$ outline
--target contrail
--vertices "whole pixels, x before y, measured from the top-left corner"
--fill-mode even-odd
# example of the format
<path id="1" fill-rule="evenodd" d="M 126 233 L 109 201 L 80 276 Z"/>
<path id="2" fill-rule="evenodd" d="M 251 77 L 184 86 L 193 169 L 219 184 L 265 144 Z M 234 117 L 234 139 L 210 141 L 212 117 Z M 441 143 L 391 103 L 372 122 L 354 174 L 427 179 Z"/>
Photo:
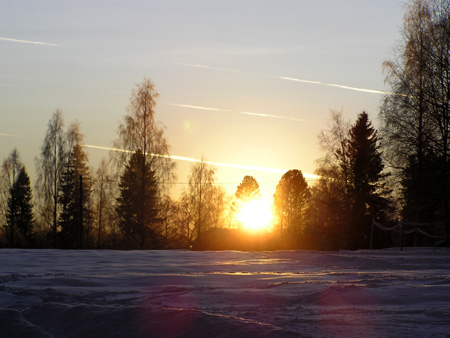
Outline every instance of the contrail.
<path id="1" fill-rule="evenodd" d="M 50 43 L 35 41 L 23 40 L 8 38 L 4 37 L 0 37 L 0 40 L 12 42 L 22 43 L 29 44 L 43 45 L 46 46 L 57 47 L 60 45 Z"/>
<path id="2" fill-rule="evenodd" d="M 306 80 L 288 77 L 278 77 L 278 79 L 304 83 L 311 84 L 323 85 L 324 86 L 340 88 L 350 90 L 363 92 L 375 94 L 392 94 L 394 93 L 377 90 L 360 88 L 356 87 L 352 87 L 343 85 L 326 83 L 318 81 Z"/>
<path id="3" fill-rule="evenodd" d="M 214 67 L 206 65 L 198 64 L 182 63 L 178 62 L 166 61 L 167 63 L 184 66 L 190 67 L 207 69 L 214 70 L 230 72 L 243 73 L 245 73 L 243 71 L 231 69 L 224 68 L 218 67 Z"/>
<path id="4" fill-rule="evenodd" d="M 24 86 L 11 84 L 4 83 L 0 83 L 0 86 L 5 87 L 9 87 L 20 88 L 24 88 Z"/>
<path id="5" fill-rule="evenodd" d="M 203 161 L 206 163 L 215 166 L 242 169 L 257 171 L 271 173 L 276 173 L 283 174 L 287 172 L 287 169 L 274 168 L 270 168 L 257 166 L 247 165 L 242 165 L 225 163 L 209 161 Z M 194 158 L 182 156 L 172 155 L 150 154 L 152 156 L 167 158 L 175 160 L 185 161 L 194 163 L 198 163 L 202 162 L 201 160 Z M 89 148 L 104 150 L 122 152 L 130 152 L 132 151 L 121 149 L 101 146 L 89 145 L 84 145 L 84 147 Z M 315 179 L 319 179 L 320 177 L 316 175 L 307 173 L 302 173 L 305 178 Z"/>
<path id="6" fill-rule="evenodd" d="M 4 133 L 0 133 L 0 137 L 9 137 L 16 138 L 20 138 L 23 136 L 17 135 Z"/>
<path id="7" fill-rule="evenodd" d="M 392 95 L 395 93 L 383 91 L 371 89 L 360 88 L 337 84 L 327 83 L 319 81 L 308 80 L 293 78 L 291 77 L 279 76 L 278 79 L 304 83 L 320 85 L 325 86 L 338 88 L 356 91 L 369 93 L 374 94 L 385 94 Z M 172 64 L 187 66 L 192 67 L 201 68 L 214 70 L 234 72 L 245 73 L 242 71 L 229 69 L 217 67 L 212 67 L 207 65 L 195 64 L 184 63 L 178 62 L 168 62 Z"/>
<path id="8" fill-rule="evenodd" d="M 211 111 L 224 112 L 228 112 L 241 114 L 255 116 L 272 118 L 285 119 L 297 121 L 302 122 L 307 122 L 311 123 L 311 121 L 296 118 L 288 117 L 277 115 L 265 114 L 261 113 L 257 113 L 242 111 L 234 111 L 226 109 L 208 107 L 198 106 L 183 104 L 174 104 L 168 103 L 170 104 L 168 105 L 181 107 L 194 109 Z"/>
<path id="9" fill-rule="evenodd" d="M 183 104 L 175 104 L 169 103 L 169 105 L 174 106 L 182 107 L 186 108 L 190 108 L 194 109 L 211 111 L 226 112 L 231 112 L 230 110 L 224 109 L 215 108 L 209 107 L 198 106 Z"/>

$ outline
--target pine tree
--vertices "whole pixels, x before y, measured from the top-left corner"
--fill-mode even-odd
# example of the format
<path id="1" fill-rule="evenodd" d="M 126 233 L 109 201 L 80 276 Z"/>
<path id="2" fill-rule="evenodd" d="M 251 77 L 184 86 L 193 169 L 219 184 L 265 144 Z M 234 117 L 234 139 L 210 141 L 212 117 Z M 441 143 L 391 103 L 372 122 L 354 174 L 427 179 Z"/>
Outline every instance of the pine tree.
<path id="1" fill-rule="evenodd" d="M 86 232 L 90 214 L 89 202 L 91 181 L 89 170 L 87 166 L 87 156 L 81 145 L 79 143 L 75 144 L 64 169 L 61 187 L 60 203 L 62 208 L 59 220 L 59 225 L 61 228 L 62 246 L 65 248 L 83 248 L 83 240 L 86 236 Z"/>
<path id="2" fill-rule="evenodd" d="M 347 147 L 347 156 L 349 160 L 350 167 L 349 184 L 350 188 L 351 214 L 350 234 L 349 235 L 351 248 L 368 248 L 369 244 L 371 223 L 372 218 L 377 218 L 382 217 L 383 213 L 387 210 L 389 204 L 386 195 L 387 191 L 383 183 L 384 174 L 383 173 L 384 166 L 379 149 L 377 132 L 372 125 L 366 112 L 362 112 L 355 123 L 351 128 L 349 132 L 349 139 Z"/>
<path id="3" fill-rule="evenodd" d="M 129 162 L 126 166 L 123 174 L 120 178 L 119 188 L 120 194 L 118 201 L 117 212 L 120 219 L 119 225 L 124 235 L 125 245 L 130 248 L 136 247 L 140 249 L 155 248 L 158 246 L 158 237 L 159 233 L 158 228 L 161 222 L 158 218 L 158 198 L 159 196 L 154 171 L 151 170 L 149 162 L 145 160 L 145 157 L 142 151 L 137 151 L 131 157 Z"/>
<path id="4" fill-rule="evenodd" d="M 8 206 L 6 218 L 8 229 L 8 238 L 10 246 L 12 247 L 24 245 L 30 245 L 31 243 L 34 230 L 34 218 L 32 208 L 32 192 L 30 184 L 30 180 L 25 168 L 26 167 L 22 167 L 16 180 L 10 190 L 10 196 L 8 202 Z"/>

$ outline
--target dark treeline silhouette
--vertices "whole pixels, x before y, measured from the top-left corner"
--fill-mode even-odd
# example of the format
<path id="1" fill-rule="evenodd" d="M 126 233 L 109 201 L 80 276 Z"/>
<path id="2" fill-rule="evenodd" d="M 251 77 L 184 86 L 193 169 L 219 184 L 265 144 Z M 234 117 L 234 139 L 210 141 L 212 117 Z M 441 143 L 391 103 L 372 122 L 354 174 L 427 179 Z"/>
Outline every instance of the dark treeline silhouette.
<path id="1" fill-rule="evenodd" d="M 450 143 L 450 2 L 441 0 L 413 0 L 408 5 L 404 20 L 402 39 L 396 46 L 394 60 L 384 63 L 387 74 L 387 82 L 391 87 L 393 94 L 385 96 L 381 109 L 382 133 L 385 157 L 392 170 L 393 181 L 397 189 L 396 193 L 402 205 L 400 212 L 401 216 L 408 221 L 434 223 L 433 232 L 442 235 L 450 235 Z"/>
<path id="2" fill-rule="evenodd" d="M 383 98 L 380 113 L 380 132 L 375 129 L 367 112 L 360 112 L 353 121 L 345 121 L 342 112 L 331 111 L 329 126 L 318 135 L 324 156 L 317 160 L 317 180 L 308 183 L 300 170 L 288 170 L 280 179 L 273 197 L 273 227 L 271 231 L 250 233 L 235 216 L 246 202 L 260 198 L 260 189 L 256 178 L 246 175 L 237 187 L 234 196 L 229 196 L 216 181 L 215 171 L 204 159 L 192 165 L 187 185 L 177 201 L 169 197 L 169 189 L 174 180 L 175 163 L 169 157 L 169 145 L 164 135 L 164 126 L 154 118 L 158 94 L 152 82 L 146 79 L 133 89 L 127 112 L 118 127 L 117 137 L 108 158 L 103 159 L 95 170 L 90 167 L 79 123 L 73 123 L 65 130 L 62 110 L 58 110 L 51 116 L 39 155 L 35 158 L 37 177 L 33 191 L 27 172 L 16 149 L 3 161 L 0 179 L 0 246 L 82 249 L 150 249 L 175 248 L 257 250 L 287 249 L 352 250 L 404 245 L 435 245 L 438 239 L 447 238 L 444 244 L 449 245 L 450 221 L 450 2 L 440 0 L 411 0 L 406 7 L 401 40 L 396 44 L 394 60 L 385 62 L 386 81 L 392 89 Z M 412 224 L 418 231 L 405 229 L 404 224 Z"/>

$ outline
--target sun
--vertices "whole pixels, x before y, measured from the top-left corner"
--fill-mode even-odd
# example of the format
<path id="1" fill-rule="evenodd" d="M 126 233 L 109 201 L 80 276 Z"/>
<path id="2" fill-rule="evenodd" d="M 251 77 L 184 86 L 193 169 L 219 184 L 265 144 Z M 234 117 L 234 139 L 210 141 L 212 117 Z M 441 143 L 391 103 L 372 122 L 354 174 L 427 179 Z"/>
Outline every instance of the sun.
<path id="1" fill-rule="evenodd" d="M 254 231 L 258 230 L 269 230 L 272 225 L 273 217 L 271 206 L 269 202 L 259 198 L 256 198 L 242 203 L 235 217 L 238 221 L 242 223 L 245 229 Z"/>

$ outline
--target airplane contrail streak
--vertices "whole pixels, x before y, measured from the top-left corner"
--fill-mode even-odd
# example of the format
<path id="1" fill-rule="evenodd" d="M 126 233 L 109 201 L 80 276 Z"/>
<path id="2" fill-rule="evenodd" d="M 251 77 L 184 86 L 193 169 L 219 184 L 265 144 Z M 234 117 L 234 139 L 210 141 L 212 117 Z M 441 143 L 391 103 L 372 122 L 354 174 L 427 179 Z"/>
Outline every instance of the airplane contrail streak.
<path id="1" fill-rule="evenodd" d="M 361 88 L 348 86 L 345 85 L 335 84 L 326 83 L 318 81 L 306 80 L 288 77 L 278 77 L 279 79 L 297 82 L 311 84 L 323 85 L 324 86 L 340 88 L 350 90 L 363 92 L 375 94 L 392 94 L 394 93 L 377 90 Z"/>
<path id="2" fill-rule="evenodd" d="M 320 85 L 325 86 L 338 88 L 374 94 L 383 94 L 394 95 L 395 93 L 378 90 L 372 89 L 361 88 L 343 85 L 323 82 L 319 81 L 307 80 L 289 77 L 283 76 L 279 76 L 278 79 L 304 83 Z M 178 62 L 168 62 L 173 64 L 186 66 L 191 67 L 201 68 L 214 70 L 225 71 L 233 72 L 244 73 L 243 71 L 229 69 L 217 67 L 212 67 L 207 65 L 195 64 L 184 63 Z"/>
<path id="3" fill-rule="evenodd" d="M 0 40 L 11 42 L 21 43 L 30 44 L 42 45 L 46 46 L 57 47 L 60 45 L 50 43 L 35 41 L 24 40 L 8 38 L 4 37 L 0 37 Z"/>
<path id="4" fill-rule="evenodd" d="M 177 62 L 167 61 L 168 63 L 178 65 L 190 67 L 208 69 L 213 70 L 224 71 L 231 72 L 242 73 L 244 72 L 239 70 L 229 69 L 225 68 L 208 66 L 209 65 L 195 64 L 183 63 Z"/>
<path id="5" fill-rule="evenodd" d="M 307 122 L 311 123 L 311 121 L 295 118 L 269 114 L 257 113 L 242 111 L 232 111 L 232 110 L 216 108 L 199 106 L 183 104 L 173 104 L 169 103 L 169 105 L 174 106 L 175 106 L 194 109 L 211 111 L 224 112 L 228 112 L 247 115 L 255 116 L 272 118 L 285 119 L 297 121 L 302 122 Z"/>
<path id="6" fill-rule="evenodd" d="M 0 133 L 0 137 L 9 137 L 16 138 L 20 138 L 23 136 L 17 135 L 4 133 Z"/>
<path id="7" fill-rule="evenodd" d="M 169 105 L 174 106 L 182 107 L 186 108 L 190 108 L 194 109 L 211 111 L 226 112 L 231 112 L 230 110 L 217 108 L 207 107 L 191 105 L 183 104 L 177 104 L 169 103 Z"/>
<path id="8" fill-rule="evenodd" d="M 257 166 L 247 165 L 242 165 L 225 163 L 209 161 L 203 161 L 208 164 L 215 166 L 250 170 L 271 173 L 276 173 L 283 174 L 287 172 L 287 170 L 279 168 L 270 168 Z M 172 159 L 175 160 L 185 161 L 195 163 L 200 163 L 201 160 L 194 158 L 182 156 L 172 155 L 150 154 L 148 155 Z M 122 152 L 132 152 L 127 150 L 115 148 L 101 146 L 89 145 L 84 145 L 84 147 L 89 148 L 104 150 Z M 305 178 L 315 179 L 319 179 L 319 176 L 312 174 L 307 173 L 303 173 Z"/>

